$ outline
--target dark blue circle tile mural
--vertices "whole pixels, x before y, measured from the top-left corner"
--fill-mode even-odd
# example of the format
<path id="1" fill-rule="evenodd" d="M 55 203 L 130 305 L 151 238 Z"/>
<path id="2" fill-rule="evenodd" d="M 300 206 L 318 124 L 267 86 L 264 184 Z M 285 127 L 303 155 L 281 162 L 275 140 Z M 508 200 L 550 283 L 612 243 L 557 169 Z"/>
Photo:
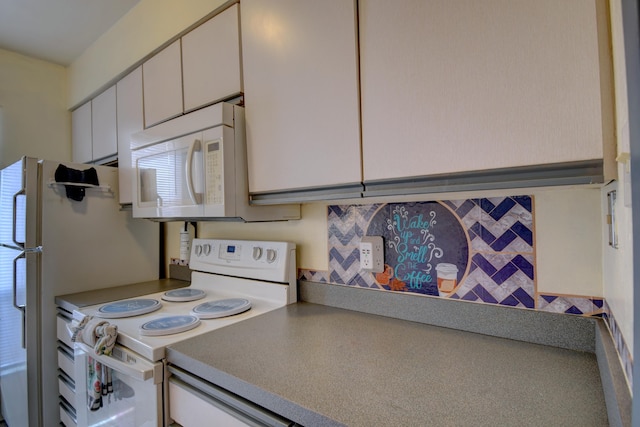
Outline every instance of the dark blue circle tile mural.
<path id="1" fill-rule="evenodd" d="M 366 229 L 366 236 L 383 236 L 385 247 L 385 271 L 375 275 L 376 281 L 387 290 L 402 291 L 445 297 L 451 295 L 466 276 L 469 263 L 469 251 L 470 241 L 463 225 L 457 215 L 446 205 L 435 201 L 429 202 L 402 203 L 382 205 L 372 217 Z"/>

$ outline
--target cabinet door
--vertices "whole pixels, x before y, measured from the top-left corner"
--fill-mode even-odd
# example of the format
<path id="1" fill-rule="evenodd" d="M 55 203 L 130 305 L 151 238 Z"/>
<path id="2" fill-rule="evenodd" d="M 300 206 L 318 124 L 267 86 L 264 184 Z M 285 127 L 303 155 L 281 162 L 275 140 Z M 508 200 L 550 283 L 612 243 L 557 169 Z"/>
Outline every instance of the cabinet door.
<path id="1" fill-rule="evenodd" d="M 238 4 L 235 4 L 184 36 L 182 40 L 184 107 L 186 112 L 241 93 L 242 89 L 241 84 Z"/>
<path id="2" fill-rule="evenodd" d="M 436 1 L 410 0 L 399 2 L 360 0 L 359 6 L 363 160 L 365 182 L 372 180 L 603 158 L 603 106 L 601 96 L 608 90 L 599 58 L 599 30 L 596 14 L 603 1 L 565 0 L 507 1 L 484 0 L 468 1 Z"/>
<path id="3" fill-rule="evenodd" d="M 78 163 L 88 163 L 93 160 L 92 143 L 92 125 L 91 120 L 92 110 L 91 101 L 89 101 L 72 112 L 72 161 Z"/>
<path id="4" fill-rule="evenodd" d="M 130 140 L 130 135 L 143 129 L 143 106 L 142 83 L 142 69 L 139 67 L 119 81 L 116 86 L 117 94 L 117 117 L 118 139 L 118 159 L 119 181 L 119 196 L 121 204 L 125 204 L 132 203 L 132 188 L 134 176 L 132 170 Z"/>
<path id="5" fill-rule="evenodd" d="M 329 186 L 361 182 L 356 29 L 355 22 L 355 1 L 242 0 L 241 7 L 242 49 L 250 193 Z"/>
<path id="6" fill-rule="evenodd" d="M 93 160 L 96 161 L 117 155 L 117 136 L 116 113 L 116 87 L 112 86 L 92 100 L 92 121 Z"/>
<path id="7" fill-rule="evenodd" d="M 176 41 L 145 62 L 143 66 L 144 112 L 145 128 L 166 120 L 180 115 L 183 111 L 182 88 L 181 53 L 180 39 Z"/>

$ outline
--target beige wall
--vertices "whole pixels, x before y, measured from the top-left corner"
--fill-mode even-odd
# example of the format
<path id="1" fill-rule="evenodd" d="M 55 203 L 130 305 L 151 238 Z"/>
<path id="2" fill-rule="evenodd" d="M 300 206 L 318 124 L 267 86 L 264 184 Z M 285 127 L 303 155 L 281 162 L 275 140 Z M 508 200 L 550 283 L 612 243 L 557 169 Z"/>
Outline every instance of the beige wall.
<path id="1" fill-rule="evenodd" d="M 67 71 L 64 67 L 0 49 L 0 168 L 16 161 L 23 155 L 54 160 L 69 161 L 71 157 L 70 134 L 70 115 L 67 109 Z"/>

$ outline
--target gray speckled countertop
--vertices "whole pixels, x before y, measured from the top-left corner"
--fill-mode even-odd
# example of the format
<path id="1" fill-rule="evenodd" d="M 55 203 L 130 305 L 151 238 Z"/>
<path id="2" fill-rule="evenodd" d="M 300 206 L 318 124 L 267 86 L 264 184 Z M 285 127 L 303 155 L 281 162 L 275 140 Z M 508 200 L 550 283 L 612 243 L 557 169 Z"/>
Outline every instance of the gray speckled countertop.
<path id="1" fill-rule="evenodd" d="M 170 363 L 305 426 L 347 425 L 352 426 L 488 426 L 561 425 L 608 426 L 604 395 L 595 354 L 468 332 L 311 303 L 300 302 L 170 346 L 167 352 Z"/>

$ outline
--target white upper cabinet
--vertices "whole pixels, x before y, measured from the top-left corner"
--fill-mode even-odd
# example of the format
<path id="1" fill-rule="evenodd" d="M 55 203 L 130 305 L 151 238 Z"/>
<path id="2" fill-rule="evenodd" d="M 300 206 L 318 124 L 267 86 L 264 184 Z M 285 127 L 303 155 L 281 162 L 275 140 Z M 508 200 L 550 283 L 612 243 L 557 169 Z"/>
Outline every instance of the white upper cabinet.
<path id="1" fill-rule="evenodd" d="M 99 161 L 108 157 L 116 157 L 118 152 L 117 141 L 116 100 L 116 87 L 112 86 L 92 100 L 92 127 L 93 161 Z"/>
<path id="2" fill-rule="evenodd" d="M 184 107 L 185 113 L 189 111 L 242 92 L 241 71 L 239 21 L 239 6 L 235 4 L 182 37 L 182 63 L 184 99 Z"/>
<path id="3" fill-rule="evenodd" d="M 242 94 L 242 81 L 238 8 L 235 4 L 184 35 L 149 59 L 143 65 L 144 124 L 146 128 L 209 104 Z"/>
<path id="4" fill-rule="evenodd" d="M 391 1 L 359 0 L 362 126 L 364 181 L 452 173 L 457 172 L 603 159 L 615 144 L 612 128 L 611 83 L 605 0 L 465 1 Z M 333 27 L 327 26 L 327 33 L 333 33 Z"/>
<path id="5" fill-rule="evenodd" d="M 132 188 L 134 176 L 132 168 L 131 158 L 130 139 L 131 134 L 143 130 L 143 104 L 142 81 L 142 68 L 140 66 L 116 83 L 117 95 L 117 118 L 118 152 L 119 192 L 119 203 L 126 204 L 132 203 Z"/>
<path id="6" fill-rule="evenodd" d="M 178 39 L 148 60 L 143 65 L 144 112 L 145 128 L 182 114 L 183 110 L 181 50 L 180 40 Z"/>
<path id="7" fill-rule="evenodd" d="M 90 163 L 93 159 L 92 133 L 91 112 L 91 100 L 82 105 L 72 112 L 72 161 L 78 163 Z"/>
<path id="8" fill-rule="evenodd" d="M 116 87 L 112 86 L 93 99 L 87 102 L 72 112 L 72 161 L 78 163 L 104 163 L 114 161 L 117 157 L 116 91 Z"/>
<path id="9" fill-rule="evenodd" d="M 294 190 L 359 183 L 362 179 L 360 168 L 360 141 L 355 1 L 243 0 L 241 5 L 242 51 L 248 158 L 249 188 L 252 193 Z"/>

